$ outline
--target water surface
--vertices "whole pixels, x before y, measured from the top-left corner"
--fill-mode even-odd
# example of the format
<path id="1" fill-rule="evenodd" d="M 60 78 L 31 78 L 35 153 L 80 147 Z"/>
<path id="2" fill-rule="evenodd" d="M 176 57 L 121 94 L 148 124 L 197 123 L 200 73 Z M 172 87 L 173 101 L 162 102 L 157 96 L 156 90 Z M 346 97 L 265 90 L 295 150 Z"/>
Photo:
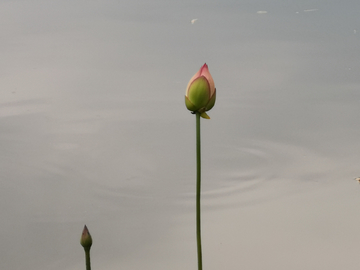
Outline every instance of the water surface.
<path id="1" fill-rule="evenodd" d="M 204 62 L 208 64 L 218 90 L 216 106 L 209 113 L 211 120 L 202 121 L 203 184 L 202 219 L 204 269 L 358 269 L 360 188 L 352 178 L 359 176 L 359 144 L 358 105 L 360 97 L 359 12 L 360 4 L 355 1 L 297 1 L 290 3 L 283 1 L 136 1 L 0 1 L 1 34 L 0 168 L 2 173 L 0 196 L 0 239 L 0 269 L 84 269 L 84 254 L 79 242 L 83 225 L 87 224 L 93 237 L 92 262 L 94 269 L 196 269 L 195 216 L 195 117 L 184 107 L 184 92 L 188 81 Z"/>

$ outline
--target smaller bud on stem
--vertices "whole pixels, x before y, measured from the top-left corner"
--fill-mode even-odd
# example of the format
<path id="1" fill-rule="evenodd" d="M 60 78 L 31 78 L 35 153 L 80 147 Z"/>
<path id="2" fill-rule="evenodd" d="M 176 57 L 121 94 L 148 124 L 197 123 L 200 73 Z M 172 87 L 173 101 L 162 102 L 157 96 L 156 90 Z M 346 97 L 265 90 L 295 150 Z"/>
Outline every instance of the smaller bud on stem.
<path id="1" fill-rule="evenodd" d="M 90 234 L 86 225 L 85 225 L 83 230 L 80 242 L 81 244 L 84 248 L 85 249 L 90 249 L 92 244 L 92 238 Z"/>
<path id="2" fill-rule="evenodd" d="M 90 234 L 86 225 L 84 227 L 80 241 L 80 243 L 83 247 L 85 252 L 86 268 L 86 270 L 91 270 L 90 257 L 90 249 L 92 245 L 92 238 Z"/>

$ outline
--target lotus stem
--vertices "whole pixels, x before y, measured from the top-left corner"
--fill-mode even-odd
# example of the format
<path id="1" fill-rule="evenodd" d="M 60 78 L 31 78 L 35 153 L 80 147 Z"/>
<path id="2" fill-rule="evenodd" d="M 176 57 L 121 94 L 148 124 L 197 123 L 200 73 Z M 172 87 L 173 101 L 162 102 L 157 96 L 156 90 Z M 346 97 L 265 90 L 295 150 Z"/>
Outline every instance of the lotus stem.
<path id="1" fill-rule="evenodd" d="M 91 270 L 90 254 L 90 249 L 86 250 L 85 248 L 85 256 L 86 266 L 86 270 Z"/>
<path id="2" fill-rule="evenodd" d="M 197 248 L 198 266 L 198 270 L 202 270 L 202 257 L 201 236 L 201 207 L 200 203 L 201 193 L 201 146 L 200 125 L 200 114 L 198 111 L 196 114 L 196 146 L 197 168 L 197 173 L 196 194 L 196 228 Z"/>

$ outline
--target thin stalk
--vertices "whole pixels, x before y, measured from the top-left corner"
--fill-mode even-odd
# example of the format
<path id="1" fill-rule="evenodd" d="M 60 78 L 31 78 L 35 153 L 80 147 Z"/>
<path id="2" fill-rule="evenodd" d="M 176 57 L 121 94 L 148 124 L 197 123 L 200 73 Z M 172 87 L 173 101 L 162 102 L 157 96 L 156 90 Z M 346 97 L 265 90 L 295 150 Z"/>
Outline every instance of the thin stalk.
<path id="1" fill-rule="evenodd" d="M 89 249 L 85 249 L 85 256 L 86 266 L 86 270 L 91 270 L 90 255 L 90 247 Z"/>
<path id="2" fill-rule="evenodd" d="M 196 228 L 197 246 L 198 266 L 198 270 L 202 270 L 202 258 L 201 237 L 201 207 L 200 203 L 201 187 L 201 150 L 200 123 L 200 114 L 198 111 L 196 114 L 196 145 L 197 167 L 197 173 L 196 194 Z"/>

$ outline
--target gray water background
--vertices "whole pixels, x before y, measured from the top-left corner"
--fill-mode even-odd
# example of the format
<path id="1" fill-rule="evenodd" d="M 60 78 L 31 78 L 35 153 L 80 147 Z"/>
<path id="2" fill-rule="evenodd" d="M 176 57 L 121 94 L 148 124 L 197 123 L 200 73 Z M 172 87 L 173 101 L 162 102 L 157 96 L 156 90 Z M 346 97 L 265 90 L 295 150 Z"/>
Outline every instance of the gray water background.
<path id="1" fill-rule="evenodd" d="M 0 269 L 29 269 L 66 270 L 85 269 L 83 251 L 79 241 L 83 225 L 87 224 L 94 241 L 92 252 L 92 269 L 196 269 L 195 214 L 195 118 L 184 106 L 184 92 L 189 79 L 206 61 L 217 86 L 217 103 L 209 113 L 211 120 L 202 120 L 203 183 L 202 188 L 202 224 L 204 269 L 351 270 L 360 267 L 360 188 L 353 178 L 359 176 L 360 141 L 359 111 L 360 89 L 360 1 L 258 1 L 254 0 L 232 1 L 106 1 L 39 1 L 0 1 L 0 239 Z"/>

